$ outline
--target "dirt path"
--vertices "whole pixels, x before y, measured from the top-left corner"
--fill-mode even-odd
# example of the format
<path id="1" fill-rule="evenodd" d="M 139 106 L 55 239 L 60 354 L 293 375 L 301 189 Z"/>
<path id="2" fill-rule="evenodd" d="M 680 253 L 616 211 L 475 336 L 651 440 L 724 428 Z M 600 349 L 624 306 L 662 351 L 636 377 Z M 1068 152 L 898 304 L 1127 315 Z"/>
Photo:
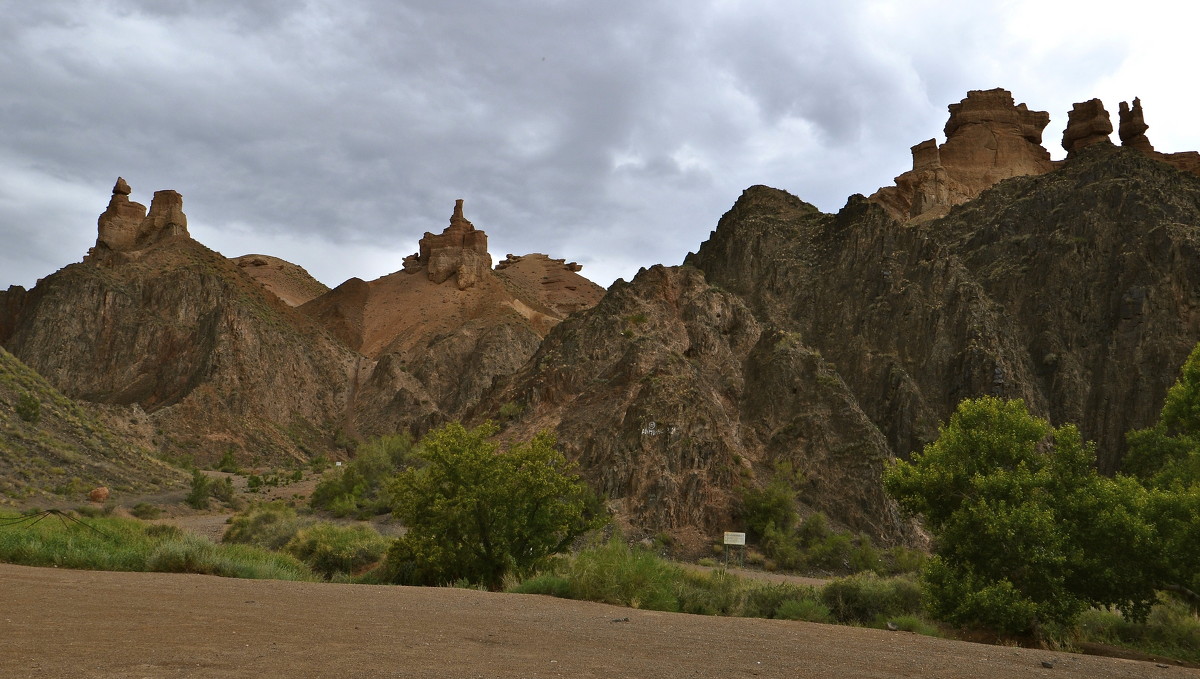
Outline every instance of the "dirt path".
<path id="1" fill-rule="evenodd" d="M 592 603 L 464 590 L 254 581 L 188 575 L 93 572 L 0 565 L 0 676 L 45 678 L 212 677 L 605 677 L 856 677 L 890 679 L 901 677 L 1156 677 L 1200 677 L 1199 671 L 1140 662 L 933 639 L 905 633 L 783 621 L 722 618 L 638 611 Z"/>

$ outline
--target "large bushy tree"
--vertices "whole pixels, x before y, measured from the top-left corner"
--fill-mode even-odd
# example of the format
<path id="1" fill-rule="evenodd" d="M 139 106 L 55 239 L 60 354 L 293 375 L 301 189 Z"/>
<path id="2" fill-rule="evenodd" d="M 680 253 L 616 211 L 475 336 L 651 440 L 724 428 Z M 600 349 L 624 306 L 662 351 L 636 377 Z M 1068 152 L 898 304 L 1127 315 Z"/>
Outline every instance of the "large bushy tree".
<path id="1" fill-rule="evenodd" d="M 1084 443 L 1073 424 L 1057 428 L 1029 414 L 1023 402 L 986 397 L 962 402 L 936 440 L 909 461 L 893 464 L 885 474 L 886 489 L 908 510 L 922 515 L 935 538 L 934 553 L 923 574 L 933 615 L 951 623 L 986 627 L 1010 634 L 1042 634 L 1052 627 L 1071 624 L 1086 607 L 1117 606 L 1133 617 L 1144 616 L 1156 599 L 1156 589 L 1172 576 L 1166 536 L 1188 522 L 1173 497 L 1148 490 L 1131 477 L 1106 478 L 1095 471 L 1093 446 Z M 1177 526 L 1166 526 L 1164 516 L 1177 516 Z"/>
<path id="2" fill-rule="evenodd" d="M 431 585 L 463 580 L 497 588 L 507 573 L 528 571 L 548 556 L 565 551 L 577 537 L 598 524 L 593 495 L 569 463 L 556 449 L 553 437 L 545 433 L 502 451 L 491 438 L 498 429 L 489 423 L 471 430 L 452 423 L 428 434 L 415 454 L 416 464 L 398 474 L 390 488 L 394 512 L 409 531 L 390 548 L 386 566 L 396 583 Z"/>

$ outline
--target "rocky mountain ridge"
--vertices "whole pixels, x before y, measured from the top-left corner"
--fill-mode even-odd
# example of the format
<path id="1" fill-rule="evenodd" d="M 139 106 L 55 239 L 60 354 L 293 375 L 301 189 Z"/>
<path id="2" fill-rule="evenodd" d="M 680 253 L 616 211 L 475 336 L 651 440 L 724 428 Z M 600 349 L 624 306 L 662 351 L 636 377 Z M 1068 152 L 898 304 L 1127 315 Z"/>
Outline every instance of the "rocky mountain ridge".
<path id="1" fill-rule="evenodd" d="M 90 255 L 26 290 L 0 292 L 0 343 L 70 396 L 147 412 L 158 453 L 213 461 L 228 449 L 240 457 L 343 455 L 338 445 L 354 438 L 403 430 L 418 434 L 445 421 L 497 419 L 510 440 L 549 428 L 633 534 L 668 532 L 696 546 L 736 524 L 739 488 L 764 482 L 781 467 L 799 471 L 798 492 L 806 507 L 884 543 L 920 541 L 920 533 L 883 494 L 879 480 L 887 460 L 921 449 L 961 399 L 986 393 L 1019 398 L 1056 423 L 1074 422 L 1098 445 L 1102 470 L 1119 466 L 1125 430 L 1150 424 L 1185 355 L 1200 337 L 1200 153 L 1158 153 L 1148 141 L 1141 101 L 1120 105 L 1119 148 L 1107 140 L 1113 128 L 1101 102 L 1085 102 L 1072 109 L 1063 139 L 1068 158 L 1052 162 L 1040 139 L 1049 117 L 998 89 L 973 92 L 949 108 L 945 144 L 926 141 L 913 147 L 914 168 L 868 198 L 853 195 L 837 214 L 826 214 L 785 191 L 759 186 L 748 188 L 682 266 L 653 266 L 605 291 L 578 275 L 579 265 L 541 255 L 508 256 L 493 267 L 486 234 L 467 220 L 460 200 L 442 233 L 427 232 L 399 271 L 369 282 L 354 278 L 328 291 L 297 266 L 260 254 L 228 260 L 189 238 L 178 193 L 160 191 L 146 212 L 119 179 Z"/>

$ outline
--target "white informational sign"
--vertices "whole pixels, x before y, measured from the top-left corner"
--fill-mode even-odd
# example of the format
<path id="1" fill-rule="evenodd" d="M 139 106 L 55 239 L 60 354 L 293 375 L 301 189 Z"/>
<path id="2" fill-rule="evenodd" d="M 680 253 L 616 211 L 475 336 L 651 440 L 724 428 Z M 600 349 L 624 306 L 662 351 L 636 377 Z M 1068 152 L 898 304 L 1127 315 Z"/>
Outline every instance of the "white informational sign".
<path id="1" fill-rule="evenodd" d="M 745 546 L 746 542 L 746 534 L 739 532 L 724 532 L 724 544 L 728 545 Z"/>

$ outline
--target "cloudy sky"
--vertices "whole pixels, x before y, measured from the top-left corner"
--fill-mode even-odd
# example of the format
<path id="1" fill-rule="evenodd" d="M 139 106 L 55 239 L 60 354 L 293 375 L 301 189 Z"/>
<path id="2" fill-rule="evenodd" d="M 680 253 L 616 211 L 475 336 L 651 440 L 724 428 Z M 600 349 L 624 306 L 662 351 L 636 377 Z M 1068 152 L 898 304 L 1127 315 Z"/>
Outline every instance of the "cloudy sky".
<path id="1" fill-rule="evenodd" d="M 604 285 L 654 263 L 676 264 L 699 245 L 745 187 L 762 183 L 787 190 L 827 211 L 837 211 L 851 193 L 869 194 L 911 166 L 910 145 L 941 134 L 947 107 L 971 90 L 1004 86 L 1021 102 L 1052 115 L 1043 142 L 1056 158 L 1070 104 L 1099 96 L 1115 119 L 1118 102 L 1141 96 L 1152 142 L 1161 151 L 1200 150 L 1200 91 L 1193 84 L 1195 32 L 1200 13 L 1181 2 L 1088 3 L 1045 0 L 1004 2 L 751 0 L 504 0 L 243 0 L 220 3 L 182 0 L 40 0 L 6 3 L 0 45 L 0 287 L 31 284 L 85 254 L 118 174 L 143 204 L 160 188 L 180 191 L 193 237 L 228 256 L 262 252 L 294 261 L 331 287 L 354 275 L 368 280 L 398 270 L 423 233 L 446 227 L 456 197 L 466 199 L 466 216 L 489 235 L 493 258 L 538 251 L 583 263 L 583 274 Z"/>

